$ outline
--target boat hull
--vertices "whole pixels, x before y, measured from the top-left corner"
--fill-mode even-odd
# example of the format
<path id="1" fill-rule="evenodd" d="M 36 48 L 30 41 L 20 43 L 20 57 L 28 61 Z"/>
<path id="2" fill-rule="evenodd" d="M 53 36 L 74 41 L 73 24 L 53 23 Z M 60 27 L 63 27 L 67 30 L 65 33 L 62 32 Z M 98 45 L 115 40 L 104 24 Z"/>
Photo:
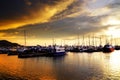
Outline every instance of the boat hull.
<path id="1" fill-rule="evenodd" d="M 113 52 L 114 50 L 114 48 L 103 48 L 103 52 L 107 53 L 108 52 Z"/>
<path id="2" fill-rule="evenodd" d="M 52 53 L 47 53 L 46 56 L 63 56 L 67 53 L 63 52 L 56 52 Z"/>
<path id="3" fill-rule="evenodd" d="M 18 52 L 16 51 L 9 51 L 7 52 L 8 56 L 13 55 L 18 55 Z"/>
<path id="4" fill-rule="evenodd" d="M 47 54 L 45 53 L 19 53 L 18 56 L 18 58 L 25 58 L 34 57 L 45 56 Z"/>

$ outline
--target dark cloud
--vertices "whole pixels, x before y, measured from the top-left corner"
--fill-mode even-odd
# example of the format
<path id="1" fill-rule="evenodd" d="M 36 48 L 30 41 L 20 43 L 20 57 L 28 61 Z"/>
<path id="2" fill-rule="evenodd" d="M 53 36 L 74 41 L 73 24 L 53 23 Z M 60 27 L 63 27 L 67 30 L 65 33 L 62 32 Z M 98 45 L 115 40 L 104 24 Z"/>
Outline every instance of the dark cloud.
<path id="1" fill-rule="evenodd" d="M 0 19 L 1 23 L 0 24 L 1 28 L 0 29 L 7 29 L 20 27 L 26 25 L 39 23 L 48 22 L 52 17 L 61 12 L 65 10 L 66 10 L 67 7 L 72 4 L 73 1 L 76 1 L 74 0 L 67 0 L 69 1 L 63 0 L 11 0 L 13 1 L 7 0 L 1 0 L 0 3 Z"/>
<path id="2" fill-rule="evenodd" d="M 26 16 L 31 16 L 33 12 L 38 12 L 36 11 L 40 10 L 44 12 L 45 8 L 44 10 L 45 6 L 49 6 L 54 7 L 54 5 L 60 5 L 59 2 L 63 2 L 63 4 L 65 0 L 11 0 L 13 1 L 7 0 L 1 0 L 0 3 L 0 11 L 1 9 L 0 18 L 1 16 L 0 20 L 7 19 L 11 19 L 9 20 L 16 19 L 21 19 L 21 17 Z M 80 5 L 81 6 L 86 2 L 83 0 L 73 0 L 74 2 L 72 4 L 67 7 L 68 8 L 64 10 L 59 13 L 58 13 L 54 16 L 58 16 L 62 15 L 66 16 L 66 15 L 74 13 L 81 9 Z"/>
<path id="3" fill-rule="evenodd" d="M 67 9 L 66 9 L 61 12 L 56 14 L 53 18 L 54 19 L 62 19 L 68 16 L 69 15 L 79 12 L 82 12 L 84 8 L 83 7 L 85 3 L 85 1 L 83 0 L 75 0 L 72 4 L 67 7 Z"/>
<path id="4" fill-rule="evenodd" d="M 21 17 L 23 14 L 27 14 L 27 11 L 24 9 L 28 6 L 26 5 L 24 0 L 11 0 L 13 1 L 7 0 L 1 0 L 0 3 L 0 12 L 1 10 L 0 14 L 0 18 L 1 16 L 0 20 L 7 19 L 11 19 L 11 20 L 17 17 Z"/>
<path id="5" fill-rule="evenodd" d="M 116 8 L 120 10 L 120 0 L 113 0 L 115 1 L 107 6 L 110 8 Z"/>
<path id="6" fill-rule="evenodd" d="M 59 5 L 59 2 L 63 2 L 66 0 L 0 0 L 0 12 L 1 10 L 0 15 L 0 20 L 4 20 L 8 19 L 12 20 L 13 19 L 20 19 L 24 16 L 26 16 L 31 17 L 33 13 L 37 13 L 39 11 L 45 12 L 45 7 L 47 6 L 54 7 L 55 5 Z"/>
<path id="7" fill-rule="evenodd" d="M 6 30 L 1 30 L 0 32 L 10 33 L 8 34 L 11 35 L 9 34 L 14 35 L 16 34 L 14 33 L 18 32 L 19 33 L 15 35 L 17 35 L 20 36 L 24 36 L 23 35 L 24 30 L 26 30 L 28 36 L 31 37 L 29 36 L 34 36 L 42 38 L 50 38 L 54 37 L 59 38 L 66 37 L 75 36 L 79 34 L 80 35 L 86 34 L 99 32 L 108 28 L 110 26 L 102 26 L 101 27 L 100 22 L 103 16 L 97 16 L 97 17 L 95 16 L 91 17 L 86 15 L 82 15 L 76 18 L 68 18 L 64 19 L 51 22 L 39 24 L 34 25 L 30 25 L 22 27 L 16 29 Z"/>

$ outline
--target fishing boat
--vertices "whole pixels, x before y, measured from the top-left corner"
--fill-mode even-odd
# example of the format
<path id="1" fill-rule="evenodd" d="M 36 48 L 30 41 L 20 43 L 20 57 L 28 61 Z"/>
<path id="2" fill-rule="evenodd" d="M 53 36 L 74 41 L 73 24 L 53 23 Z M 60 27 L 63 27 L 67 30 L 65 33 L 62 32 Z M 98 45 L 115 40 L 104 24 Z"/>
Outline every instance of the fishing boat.
<path id="1" fill-rule="evenodd" d="M 29 48 L 19 51 L 18 57 L 21 58 L 26 58 L 33 57 L 37 57 L 46 55 L 47 49 L 43 48 L 41 48 L 43 49 L 39 48 L 33 47 L 35 48 Z M 43 52 L 43 50 L 44 50 L 44 51 Z"/>
<path id="2" fill-rule="evenodd" d="M 18 57 L 21 58 L 35 57 L 44 56 L 61 56 L 66 54 L 65 51 L 64 47 L 54 46 L 50 46 L 52 47 L 47 47 L 35 48 L 37 47 L 27 49 L 23 51 L 19 52 Z"/>
<path id="3" fill-rule="evenodd" d="M 112 45 L 108 44 L 106 44 L 103 48 L 103 52 L 113 52 L 114 51 L 114 47 Z"/>
<path id="4" fill-rule="evenodd" d="M 70 51 L 73 52 L 80 52 L 82 50 L 77 46 L 73 46 Z"/>
<path id="5" fill-rule="evenodd" d="M 51 46 L 53 47 L 49 47 L 49 49 L 46 55 L 47 56 L 62 56 L 66 54 L 65 49 L 64 47 L 60 46 Z"/>

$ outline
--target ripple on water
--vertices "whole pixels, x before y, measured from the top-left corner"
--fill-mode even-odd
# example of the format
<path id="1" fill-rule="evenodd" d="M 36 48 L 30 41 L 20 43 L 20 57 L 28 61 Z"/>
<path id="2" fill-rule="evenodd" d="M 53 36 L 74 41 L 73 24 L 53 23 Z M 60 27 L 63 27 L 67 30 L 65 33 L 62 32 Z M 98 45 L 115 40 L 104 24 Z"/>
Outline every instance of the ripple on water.
<path id="1" fill-rule="evenodd" d="M 0 54 L 0 80 L 10 80 L 8 79 L 17 80 L 120 80 L 119 77 L 120 79 L 120 55 L 119 53 L 120 51 L 116 51 L 110 54 L 98 53 L 100 52 L 88 54 L 86 53 L 68 53 L 68 55 L 63 57 L 56 58 L 50 57 L 45 57 L 29 58 L 21 59 L 16 56 L 9 56 Z"/>

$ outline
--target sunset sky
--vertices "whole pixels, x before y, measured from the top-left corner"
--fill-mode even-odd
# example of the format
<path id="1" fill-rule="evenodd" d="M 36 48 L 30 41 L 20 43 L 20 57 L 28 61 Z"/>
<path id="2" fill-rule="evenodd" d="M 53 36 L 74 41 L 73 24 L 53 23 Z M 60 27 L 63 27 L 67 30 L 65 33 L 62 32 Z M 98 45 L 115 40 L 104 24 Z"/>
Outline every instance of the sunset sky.
<path id="1" fill-rule="evenodd" d="M 38 44 L 43 45 L 48 44 L 52 44 L 53 37 L 56 41 L 56 43 L 61 43 L 62 40 L 67 39 L 72 39 L 76 38 L 79 33 L 80 36 L 85 35 L 93 35 L 91 34 L 98 35 L 111 35 L 114 37 L 120 37 L 120 0 L 0 0 L 0 40 L 7 40 L 21 44 L 24 44 L 24 31 L 26 31 L 27 43 L 27 45 L 36 45 Z"/>

